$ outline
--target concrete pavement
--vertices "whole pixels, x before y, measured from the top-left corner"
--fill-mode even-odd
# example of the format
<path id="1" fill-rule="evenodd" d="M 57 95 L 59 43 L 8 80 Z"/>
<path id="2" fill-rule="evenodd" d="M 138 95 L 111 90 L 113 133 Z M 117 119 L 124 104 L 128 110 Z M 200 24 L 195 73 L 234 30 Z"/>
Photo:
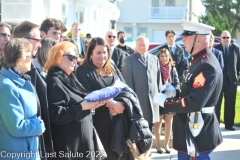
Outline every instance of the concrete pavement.
<path id="1" fill-rule="evenodd" d="M 239 160 L 240 158 L 240 127 L 235 127 L 236 129 L 235 131 L 231 131 L 225 130 L 224 124 L 220 124 L 221 131 L 223 136 L 223 143 L 218 146 L 213 152 L 211 156 L 212 158 L 210 159 L 215 160 Z M 158 154 L 156 151 L 155 144 L 154 144 L 151 150 L 152 152 L 150 159 L 151 160 L 177 160 L 177 151 L 173 149 L 172 150 L 171 154 L 165 154 L 167 153 L 162 154 Z M 161 137 L 162 139 L 165 137 Z"/>

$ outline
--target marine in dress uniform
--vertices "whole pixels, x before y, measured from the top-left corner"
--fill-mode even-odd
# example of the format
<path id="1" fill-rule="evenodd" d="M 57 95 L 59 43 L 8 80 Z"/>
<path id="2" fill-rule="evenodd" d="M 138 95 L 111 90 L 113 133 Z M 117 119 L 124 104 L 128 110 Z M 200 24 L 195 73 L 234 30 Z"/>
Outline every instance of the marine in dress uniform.
<path id="1" fill-rule="evenodd" d="M 189 68 L 185 74 L 181 83 L 180 89 L 179 98 L 168 98 L 165 100 L 164 107 L 167 112 L 176 112 L 173 123 L 173 148 L 178 150 L 178 160 L 185 160 L 194 159 L 199 160 L 210 160 L 210 154 L 214 148 L 218 146 L 222 141 L 222 137 L 217 118 L 215 113 L 214 108 L 217 103 L 222 86 L 223 79 L 222 76 L 222 71 L 219 65 L 219 63 L 214 54 L 208 49 L 210 36 L 209 35 L 214 28 L 205 24 L 192 22 L 186 20 L 182 20 L 184 31 L 182 34 L 183 38 L 183 41 L 187 51 L 192 54 Z M 193 137 L 194 133 L 197 129 L 201 132 Z M 202 125 L 198 120 L 200 115 L 202 118 Z M 191 115 L 195 115 L 193 119 L 190 119 Z M 191 145 L 190 141 L 195 145 Z M 192 129 L 196 126 L 196 129 Z"/>

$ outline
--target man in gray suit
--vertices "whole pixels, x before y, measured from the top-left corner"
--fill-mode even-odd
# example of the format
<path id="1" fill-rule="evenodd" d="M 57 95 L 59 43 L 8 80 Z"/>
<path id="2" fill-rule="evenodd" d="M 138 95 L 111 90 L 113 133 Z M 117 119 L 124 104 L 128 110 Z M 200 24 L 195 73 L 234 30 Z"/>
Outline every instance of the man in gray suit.
<path id="1" fill-rule="evenodd" d="M 136 41 L 136 45 L 137 53 L 132 54 L 129 56 L 125 58 L 122 74 L 126 82 L 129 86 L 131 88 L 135 91 L 139 99 L 140 103 L 143 113 L 144 118 L 148 121 L 150 130 L 152 131 L 152 124 L 159 121 L 159 106 L 155 104 L 153 104 L 153 98 L 155 94 L 156 93 L 160 92 L 160 90 L 162 83 L 161 78 L 159 61 L 157 57 L 148 53 L 149 44 L 149 40 L 145 37 L 143 36 L 139 36 Z"/>

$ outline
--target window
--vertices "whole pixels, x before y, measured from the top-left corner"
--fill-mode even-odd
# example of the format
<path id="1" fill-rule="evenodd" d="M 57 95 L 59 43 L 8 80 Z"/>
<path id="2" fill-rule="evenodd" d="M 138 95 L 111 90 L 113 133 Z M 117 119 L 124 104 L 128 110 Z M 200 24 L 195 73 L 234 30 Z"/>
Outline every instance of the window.
<path id="1" fill-rule="evenodd" d="M 175 6 L 175 0 L 166 0 L 166 6 Z"/>
<path id="2" fill-rule="evenodd" d="M 62 3 L 62 21 L 65 25 L 67 22 L 67 3 Z"/>
<path id="3" fill-rule="evenodd" d="M 160 5 L 160 0 L 152 0 L 152 7 L 159 7 Z"/>
<path id="4" fill-rule="evenodd" d="M 124 31 L 126 32 L 127 36 L 127 42 L 132 42 L 133 38 L 133 27 L 124 27 Z"/>

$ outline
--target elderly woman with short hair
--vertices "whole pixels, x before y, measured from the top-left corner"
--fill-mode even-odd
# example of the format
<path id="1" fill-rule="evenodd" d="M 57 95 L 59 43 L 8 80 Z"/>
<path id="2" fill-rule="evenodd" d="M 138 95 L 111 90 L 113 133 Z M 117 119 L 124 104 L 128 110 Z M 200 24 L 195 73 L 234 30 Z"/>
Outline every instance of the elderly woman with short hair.
<path id="1" fill-rule="evenodd" d="M 93 139 L 93 132 L 92 115 L 90 110 L 105 104 L 108 101 L 89 102 L 83 99 L 86 95 L 87 91 L 77 80 L 73 72 L 76 64 L 77 64 L 77 54 L 76 56 L 77 46 L 70 42 L 64 41 L 53 46 L 50 51 L 48 59 L 44 67 L 47 72 L 46 80 L 50 119 L 51 121 L 51 129 L 53 141 L 54 148 L 56 153 L 56 158 L 59 159 L 69 160 L 73 159 L 90 160 L 95 160 L 100 153 L 95 151 Z"/>
<path id="2" fill-rule="evenodd" d="M 36 95 L 32 86 L 30 80 L 29 76 L 24 73 L 29 72 L 31 68 L 32 56 L 31 54 L 32 46 L 27 40 L 23 39 L 13 39 L 6 43 L 4 50 L 4 55 L 1 61 L 2 67 L 0 73 L 0 88 L 1 92 L 0 97 L 0 136 L 1 134 L 0 143 L 0 151 L 7 151 L 0 155 L 8 157 L 5 159 L 19 159 L 23 160 L 27 159 L 36 160 L 40 160 L 40 155 L 38 149 L 39 145 L 38 140 L 38 136 L 42 134 L 46 130 L 43 122 L 37 115 L 37 102 Z M 14 157 L 18 152 L 18 157 Z"/>

